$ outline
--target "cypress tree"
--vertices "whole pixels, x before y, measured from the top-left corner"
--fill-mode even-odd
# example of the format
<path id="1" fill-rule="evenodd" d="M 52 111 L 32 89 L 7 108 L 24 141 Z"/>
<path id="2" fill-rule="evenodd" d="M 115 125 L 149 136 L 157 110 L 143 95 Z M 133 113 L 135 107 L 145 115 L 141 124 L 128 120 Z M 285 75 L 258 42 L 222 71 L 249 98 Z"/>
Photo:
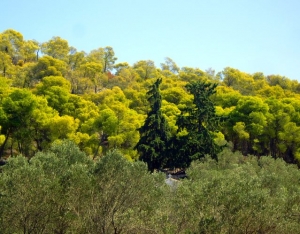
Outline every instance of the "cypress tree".
<path id="1" fill-rule="evenodd" d="M 135 147 L 140 155 L 140 160 L 146 162 L 150 171 L 154 171 L 154 169 L 159 169 L 164 167 L 168 161 L 166 152 L 167 152 L 170 135 L 168 124 L 166 120 L 161 111 L 162 98 L 159 87 L 163 79 L 157 79 L 153 85 L 152 85 L 147 93 L 148 97 L 148 101 L 150 105 L 150 110 L 147 115 L 144 125 L 139 129 L 140 137 L 139 141 Z"/>
<path id="2" fill-rule="evenodd" d="M 186 130 L 187 134 L 173 140 L 174 154 L 176 153 L 176 160 L 174 164 L 178 167 L 188 167 L 192 160 L 199 159 L 208 155 L 217 160 L 217 154 L 220 149 L 215 143 L 213 137 L 213 133 L 216 129 L 219 118 L 216 114 L 214 105 L 210 97 L 216 92 L 215 89 L 218 84 L 207 83 L 198 81 L 196 82 L 192 82 L 186 85 L 188 92 L 192 94 L 194 97 L 192 106 L 188 106 L 181 110 L 181 114 L 177 120 L 178 131 Z"/>

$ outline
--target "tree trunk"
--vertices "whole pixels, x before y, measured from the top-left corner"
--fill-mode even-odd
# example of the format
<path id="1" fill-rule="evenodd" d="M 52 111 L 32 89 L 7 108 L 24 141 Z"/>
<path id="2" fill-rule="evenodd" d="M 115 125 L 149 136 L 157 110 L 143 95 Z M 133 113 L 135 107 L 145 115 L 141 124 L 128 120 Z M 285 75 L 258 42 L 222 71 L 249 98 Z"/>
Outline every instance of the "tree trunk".
<path id="1" fill-rule="evenodd" d="M 5 140 L 4 141 L 0 147 L 0 159 L 3 155 L 6 144 L 7 143 L 10 132 L 8 130 L 5 136 Z"/>

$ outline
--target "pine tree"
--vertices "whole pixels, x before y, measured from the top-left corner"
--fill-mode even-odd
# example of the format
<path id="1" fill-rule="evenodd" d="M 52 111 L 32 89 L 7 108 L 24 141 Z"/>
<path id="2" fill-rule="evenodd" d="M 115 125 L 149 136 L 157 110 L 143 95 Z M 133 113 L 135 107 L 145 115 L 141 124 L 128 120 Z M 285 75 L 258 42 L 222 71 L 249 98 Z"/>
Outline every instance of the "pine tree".
<path id="1" fill-rule="evenodd" d="M 166 164 L 168 160 L 166 156 L 170 134 L 168 124 L 166 120 L 161 111 L 161 107 L 162 99 L 160 92 L 159 87 L 163 79 L 157 79 L 155 83 L 151 87 L 147 93 L 148 97 L 148 101 L 150 105 L 150 110 L 148 114 L 144 124 L 139 130 L 140 135 L 140 139 L 135 148 L 137 149 L 140 155 L 140 159 L 148 164 L 148 168 L 150 171 L 154 171 L 154 169 L 158 169 L 163 168 Z"/>

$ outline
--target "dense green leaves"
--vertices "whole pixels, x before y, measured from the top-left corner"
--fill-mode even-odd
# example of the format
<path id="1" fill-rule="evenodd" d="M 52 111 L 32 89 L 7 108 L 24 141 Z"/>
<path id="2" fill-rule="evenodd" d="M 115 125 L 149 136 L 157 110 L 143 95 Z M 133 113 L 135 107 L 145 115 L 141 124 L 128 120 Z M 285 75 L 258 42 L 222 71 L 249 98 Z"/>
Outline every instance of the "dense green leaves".
<path id="1" fill-rule="evenodd" d="M 260 72 L 250 74 L 228 67 L 217 73 L 210 68 L 205 71 L 198 68 L 184 67 L 180 69 L 171 58 L 166 58 L 159 69 L 152 60 L 141 60 L 131 65 L 125 62 L 114 64 L 117 60 L 112 46 L 100 47 L 88 53 L 69 46 L 67 41 L 57 36 L 43 43 L 32 40 L 26 41 L 21 33 L 10 29 L 0 33 L 0 149 L 1 165 L 7 162 L 0 170 L 0 233 L 207 233 L 297 233 L 300 228 L 299 170 L 293 164 L 300 164 L 300 84 L 281 75 L 265 75 Z M 188 178 L 174 182 L 176 186 L 170 188 L 165 182 L 165 175 L 151 172 L 162 168 L 175 169 L 182 168 L 187 169 Z M 218 154 L 220 147 L 227 145 L 234 153 L 227 149 Z M 224 120 L 224 124 L 219 125 L 220 120 Z"/>
<path id="2" fill-rule="evenodd" d="M 30 161 L 21 156 L 10 159 L 4 168 L 0 178 L 0 219 L 1 233 L 39 233 L 43 232 L 50 233 L 111 233 L 115 231 L 119 233 L 141 233 L 137 230 L 147 230 L 149 223 L 147 217 L 153 215 L 157 206 L 155 201 L 162 195 L 156 187 L 157 182 L 163 183 L 163 177 L 149 174 L 144 163 L 133 163 L 128 161 L 115 151 L 108 154 L 96 163 L 85 156 L 75 144 L 69 141 L 63 141 L 52 146 L 50 151 L 36 154 Z"/>
<path id="3" fill-rule="evenodd" d="M 182 131 L 178 139 L 174 140 L 174 144 L 178 147 L 174 147 L 178 154 L 179 160 L 185 167 L 189 165 L 192 160 L 199 159 L 209 154 L 213 158 L 217 158 L 218 147 L 214 141 L 212 132 L 217 130 L 217 126 L 219 117 L 216 114 L 214 105 L 210 98 L 215 92 L 216 84 L 205 83 L 200 81 L 187 84 L 186 88 L 194 97 L 192 106 L 187 106 L 181 110 L 181 115 L 177 118 L 178 131 Z"/>
<path id="4" fill-rule="evenodd" d="M 30 91 L 23 89 L 16 89 L 7 97 L 2 101 L 2 107 L 0 111 L 1 124 L 2 128 L 1 130 L 5 136 L 5 140 L 0 147 L 0 157 L 3 155 L 5 147 L 7 143 L 8 138 L 11 136 L 17 140 L 18 144 L 19 151 L 22 153 L 28 153 L 30 145 L 26 145 L 30 142 L 30 121 L 33 116 L 33 112 L 37 105 L 37 102 L 34 96 Z"/>
<path id="5" fill-rule="evenodd" d="M 139 129 L 140 135 L 140 139 L 135 147 L 140 154 L 140 159 L 148 164 L 148 168 L 151 172 L 155 169 L 160 169 L 164 167 L 167 163 L 168 159 L 167 153 L 170 135 L 168 123 L 167 122 L 161 111 L 161 104 L 162 100 L 160 92 L 159 87 L 162 81 L 161 79 L 157 79 L 148 92 L 148 101 L 150 105 L 150 110 L 145 121 L 144 125 Z"/>
<path id="6" fill-rule="evenodd" d="M 262 157 L 258 159 L 252 156 L 245 157 L 238 153 L 232 153 L 228 148 L 218 155 L 218 162 L 207 156 L 200 161 L 195 161 L 187 171 L 189 177 L 177 182 L 176 186 L 170 187 L 165 182 L 165 175 L 158 173 L 149 173 L 147 165 L 141 162 L 131 162 L 127 160 L 116 150 L 108 152 L 105 156 L 95 161 L 88 158 L 72 141 L 63 141 L 53 145 L 49 151 L 39 152 L 29 160 L 22 156 L 12 157 L 2 169 L 0 180 L 0 219 L 1 233 L 141 233 L 266 233 L 296 233 L 299 229 L 300 173 L 295 166 L 287 164 L 281 159 L 276 160 L 270 157 Z"/>
<path id="7" fill-rule="evenodd" d="M 283 158 L 286 162 L 299 163 L 300 142 L 297 140 L 300 123 L 300 109 L 299 82 L 280 75 L 265 75 L 260 72 L 250 74 L 228 67 L 217 73 L 211 68 L 203 70 L 186 66 L 179 68 L 173 60 L 167 57 L 159 69 L 152 60 L 141 60 L 131 65 L 126 62 L 116 63 L 117 59 L 112 46 L 100 47 L 87 53 L 69 46 L 68 41 L 59 37 L 54 37 L 43 43 L 32 40 L 24 40 L 22 33 L 9 29 L 0 33 L 0 98 L 1 154 L 6 157 L 20 153 L 32 157 L 37 150 L 47 149 L 54 141 L 66 138 L 74 140 L 78 146 L 92 157 L 102 156 L 107 149 L 117 148 L 129 158 L 135 160 L 139 157 L 134 147 L 141 137 L 139 130 L 150 111 L 147 101 L 147 90 L 157 79 L 161 79 L 161 113 L 157 123 L 164 118 L 168 123 L 172 140 L 167 143 L 163 136 L 158 138 L 150 137 L 142 145 L 157 144 L 157 149 L 152 152 L 153 146 L 147 149 L 151 155 L 163 148 L 169 149 L 166 155 L 159 153 L 154 157 L 161 157 L 161 166 L 176 167 L 187 167 L 193 159 L 198 159 L 208 154 L 214 157 L 218 151 L 216 145 L 232 145 L 232 149 L 240 151 L 245 155 L 270 155 L 275 158 Z M 10 102 L 9 99 L 17 89 L 21 92 L 27 92 L 36 103 L 29 112 L 25 113 L 27 97 L 22 98 L 24 114 L 18 109 L 15 101 Z M 200 88 L 201 84 L 218 84 L 207 98 L 206 93 L 211 88 Z M 216 127 L 217 119 L 222 116 L 227 118 L 224 125 Z"/>
<path id="8" fill-rule="evenodd" d="M 63 39 L 59 37 L 53 37 L 53 38 L 49 40 L 49 41 L 42 44 L 41 49 L 42 53 L 43 53 L 52 57 L 56 59 L 59 59 L 63 61 L 66 61 L 70 50 L 68 43 L 68 41 Z"/>

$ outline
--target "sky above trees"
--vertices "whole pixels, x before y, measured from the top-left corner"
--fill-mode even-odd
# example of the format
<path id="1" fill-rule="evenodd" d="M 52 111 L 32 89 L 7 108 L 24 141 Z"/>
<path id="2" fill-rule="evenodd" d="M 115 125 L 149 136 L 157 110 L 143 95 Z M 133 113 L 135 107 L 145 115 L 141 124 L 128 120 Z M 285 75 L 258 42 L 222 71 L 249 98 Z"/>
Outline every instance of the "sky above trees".
<path id="1" fill-rule="evenodd" d="M 59 36 L 67 40 L 71 46 L 89 53 L 92 49 L 107 46 L 113 47 L 119 62 L 128 61 L 131 65 L 139 60 L 153 60 L 157 66 L 167 57 L 171 58 L 181 67 L 185 66 L 198 67 L 204 70 L 211 67 L 217 72 L 228 66 L 236 68 L 249 73 L 260 71 L 266 75 L 279 74 L 294 79 L 300 80 L 298 69 L 300 62 L 300 46 L 298 45 L 300 37 L 300 17 L 298 13 L 300 2 L 296 0 L 265 0 L 261 1 L 241 0 L 222 1 L 218 0 L 207 1 L 191 0 L 187 1 L 179 0 L 139 0 L 105 1 L 93 0 L 81 1 L 77 0 L 69 1 L 54 0 L 50 1 L 39 0 L 21 1 L 1 0 L 0 31 L 11 28 L 21 32 L 26 40 L 34 39 L 40 42 L 48 41 L 54 36 Z"/>

